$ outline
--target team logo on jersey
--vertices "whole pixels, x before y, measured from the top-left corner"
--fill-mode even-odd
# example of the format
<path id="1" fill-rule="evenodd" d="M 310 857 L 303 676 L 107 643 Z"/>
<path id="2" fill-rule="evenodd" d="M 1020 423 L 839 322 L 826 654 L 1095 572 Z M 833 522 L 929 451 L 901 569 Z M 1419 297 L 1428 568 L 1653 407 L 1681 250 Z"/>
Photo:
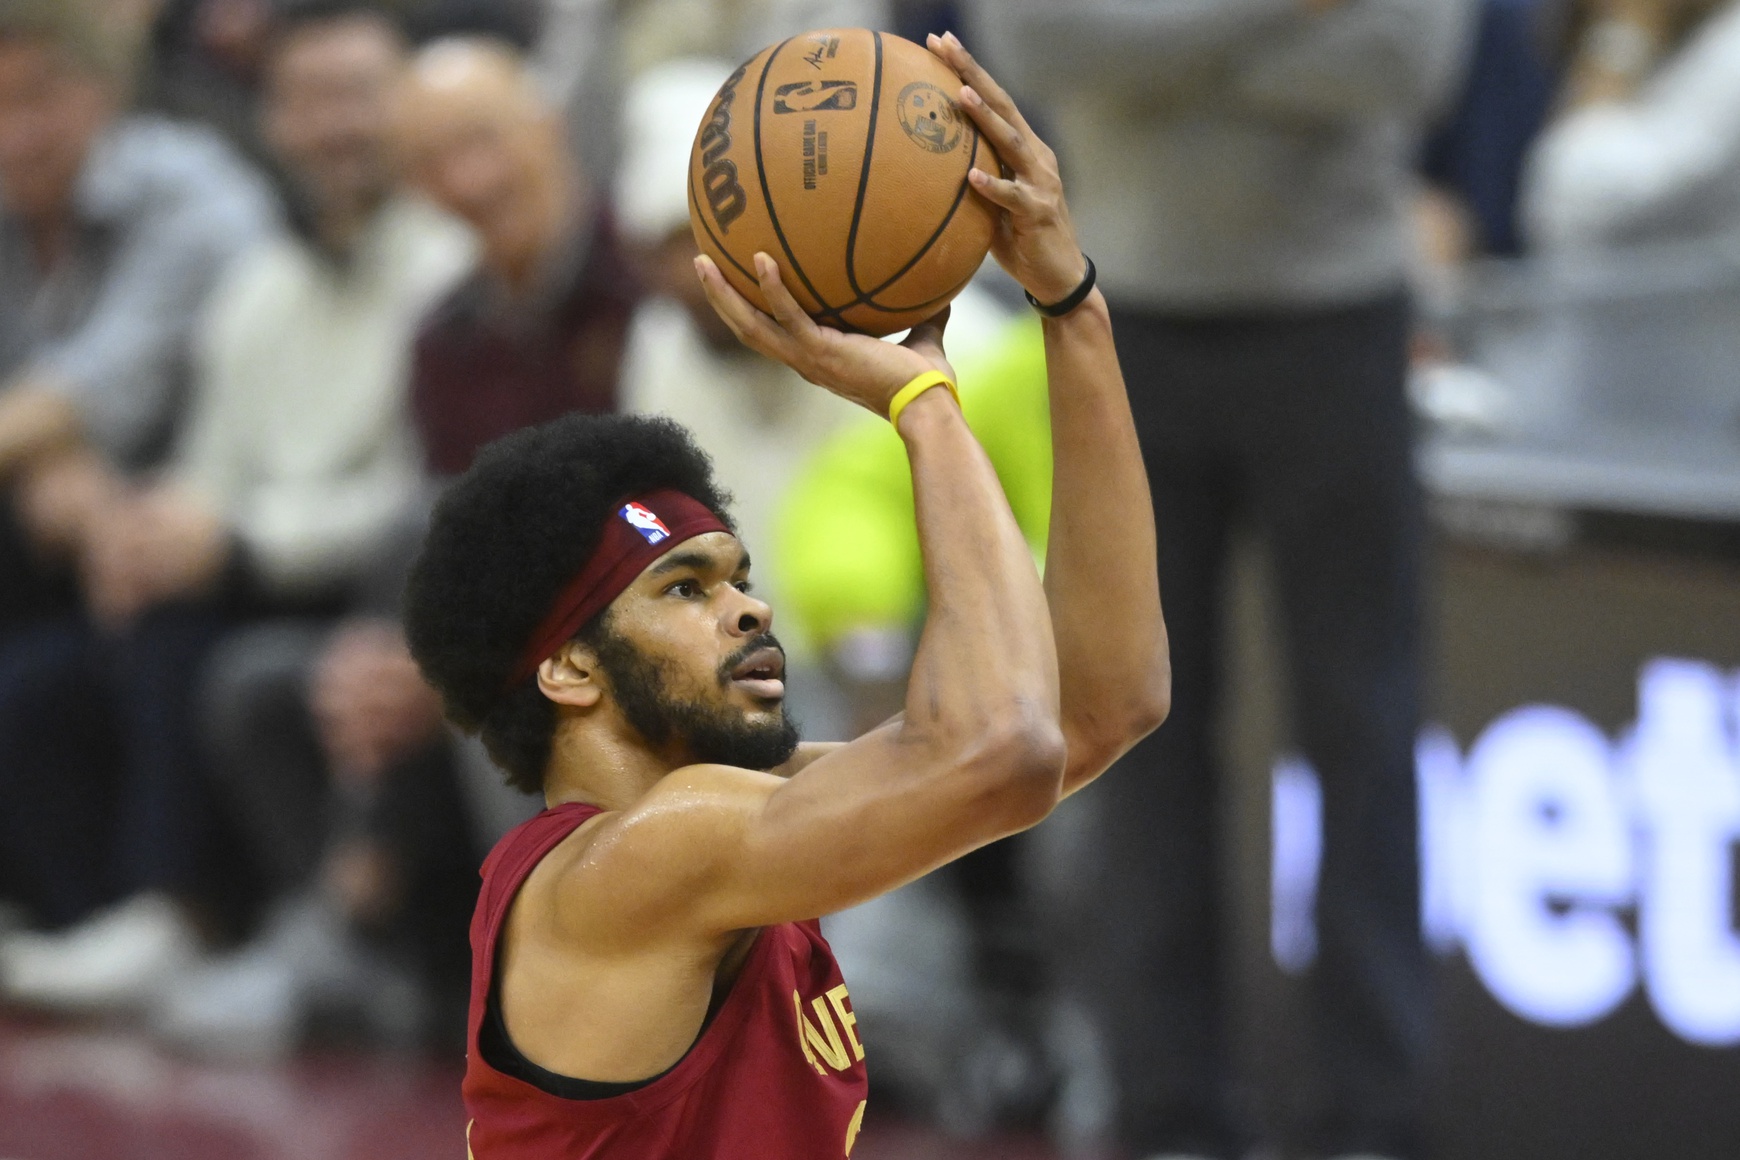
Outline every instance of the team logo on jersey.
<path id="1" fill-rule="evenodd" d="M 649 509 L 638 503 L 630 502 L 621 509 L 619 514 L 644 537 L 649 544 L 656 545 L 669 538 L 671 534 L 667 526 Z"/>

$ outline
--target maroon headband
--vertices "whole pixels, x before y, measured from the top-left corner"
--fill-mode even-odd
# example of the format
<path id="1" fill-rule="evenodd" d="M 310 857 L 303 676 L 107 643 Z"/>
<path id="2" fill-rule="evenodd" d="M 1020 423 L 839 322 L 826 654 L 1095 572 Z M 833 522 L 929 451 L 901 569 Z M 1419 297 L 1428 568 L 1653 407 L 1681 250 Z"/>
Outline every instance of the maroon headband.
<path id="1" fill-rule="evenodd" d="M 710 532 L 731 530 L 712 510 L 688 495 L 672 489 L 658 489 L 622 503 L 606 521 L 597 548 L 579 572 L 556 597 L 549 612 L 534 631 L 507 685 L 511 688 L 533 675 L 543 660 L 552 655 L 629 586 L 646 567 L 680 543 Z"/>

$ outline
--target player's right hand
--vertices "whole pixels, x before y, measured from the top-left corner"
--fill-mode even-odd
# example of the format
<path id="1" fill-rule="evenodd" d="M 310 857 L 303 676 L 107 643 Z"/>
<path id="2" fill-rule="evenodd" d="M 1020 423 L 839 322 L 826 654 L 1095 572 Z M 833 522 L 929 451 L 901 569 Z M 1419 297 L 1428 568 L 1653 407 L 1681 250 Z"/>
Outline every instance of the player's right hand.
<path id="1" fill-rule="evenodd" d="M 1057 155 L 1035 132 L 1007 93 L 951 33 L 929 37 L 928 48 L 966 81 L 959 95 L 961 105 L 995 149 L 1005 172 L 997 175 L 975 168 L 967 175 L 976 192 L 1000 211 L 991 249 L 999 264 L 1040 303 L 1052 304 L 1067 298 L 1082 282 L 1088 270 L 1065 199 Z"/>
<path id="2" fill-rule="evenodd" d="M 850 334 L 817 324 L 802 309 L 782 283 L 776 261 L 759 251 L 753 258 L 763 295 L 771 308 L 772 316 L 757 309 L 732 287 L 708 256 L 696 258 L 696 269 L 711 304 L 742 342 L 757 352 L 788 365 L 802 377 L 886 418 L 894 394 L 913 379 L 933 369 L 956 378 L 942 347 L 948 309 L 915 327 L 900 345 L 863 335 Z"/>

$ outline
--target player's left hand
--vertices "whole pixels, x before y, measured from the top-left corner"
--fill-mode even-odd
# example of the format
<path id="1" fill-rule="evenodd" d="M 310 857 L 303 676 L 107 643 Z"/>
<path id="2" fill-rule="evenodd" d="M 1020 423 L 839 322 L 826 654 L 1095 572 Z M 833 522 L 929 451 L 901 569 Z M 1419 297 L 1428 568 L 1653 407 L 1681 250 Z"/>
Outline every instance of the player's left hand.
<path id="1" fill-rule="evenodd" d="M 1082 284 L 1087 268 L 1066 203 L 1056 154 L 1036 134 L 1007 93 L 951 33 L 928 37 L 928 47 L 966 81 L 959 95 L 959 102 L 1000 156 L 1005 172 L 995 175 L 975 168 L 968 173 L 974 190 L 1001 211 L 991 250 L 1001 266 L 1031 295 L 1045 305 L 1064 300 Z"/>
<path id="2" fill-rule="evenodd" d="M 757 352 L 788 365 L 802 377 L 886 418 L 893 397 L 912 379 L 936 369 L 953 380 L 956 376 L 943 351 L 943 336 L 948 309 L 915 327 L 900 345 L 819 325 L 803 311 L 781 280 L 777 262 L 760 251 L 753 257 L 762 292 L 772 311 L 771 316 L 757 309 L 732 287 L 709 257 L 696 258 L 696 268 L 711 304 L 742 342 Z"/>

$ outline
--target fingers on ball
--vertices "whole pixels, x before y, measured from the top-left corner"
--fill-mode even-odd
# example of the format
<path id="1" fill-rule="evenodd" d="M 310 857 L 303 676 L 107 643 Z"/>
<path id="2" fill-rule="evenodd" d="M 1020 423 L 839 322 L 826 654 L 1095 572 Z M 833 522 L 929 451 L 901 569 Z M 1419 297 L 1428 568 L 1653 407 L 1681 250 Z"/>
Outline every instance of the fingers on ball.
<path id="1" fill-rule="evenodd" d="M 785 286 L 777 264 L 770 256 L 763 252 L 758 252 L 753 256 L 763 293 L 772 314 L 785 329 L 795 335 L 804 335 L 814 328 L 814 323 Z"/>
<path id="2" fill-rule="evenodd" d="M 1025 128 L 1026 123 L 1014 101 L 1004 89 L 964 46 L 952 31 L 941 36 L 938 42 L 957 71 L 986 101 L 988 105 L 1012 123 Z"/>
<path id="3" fill-rule="evenodd" d="M 969 84 L 961 89 L 961 103 L 981 131 L 1005 161 L 1026 168 L 1033 159 L 1029 136 L 1013 125 L 987 103 L 979 92 Z"/>
<path id="4" fill-rule="evenodd" d="M 974 169 L 969 176 L 976 191 L 998 206 L 1013 211 L 1023 211 L 1030 208 L 1030 199 L 1019 183 L 1013 180 L 998 177 L 979 169 Z"/>

